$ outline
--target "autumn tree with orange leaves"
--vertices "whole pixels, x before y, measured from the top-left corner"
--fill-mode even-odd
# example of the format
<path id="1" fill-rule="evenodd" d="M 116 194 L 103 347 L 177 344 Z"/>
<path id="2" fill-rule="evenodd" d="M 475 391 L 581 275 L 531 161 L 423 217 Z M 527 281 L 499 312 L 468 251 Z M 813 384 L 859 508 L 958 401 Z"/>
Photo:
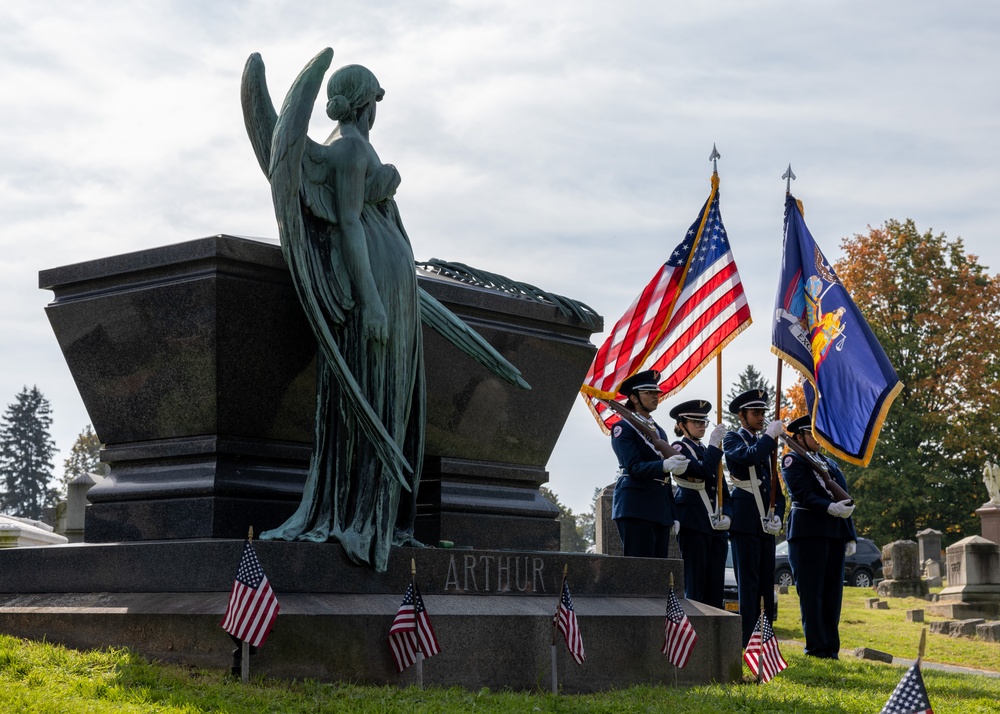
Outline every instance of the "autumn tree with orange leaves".
<path id="1" fill-rule="evenodd" d="M 913 539 L 918 531 L 928 527 L 943 531 L 946 545 L 982 531 L 975 512 L 988 498 L 981 478 L 983 462 L 1000 457 L 1000 327 L 1000 276 L 990 275 L 977 257 L 966 253 L 961 238 L 950 242 L 944 234 L 920 233 L 912 220 L 890 222 L 842 241 L 844 257 L 835 264 L 835 270 L 861 310 L 905 386 L 890 409 L 869 468 L 843 464 L 850 491 L 858 504 L 854 515 L 860 533 L 882 545 L 898 539 Z M 800 386 L 785 393 L 791 401 L 803 404 Z"/>

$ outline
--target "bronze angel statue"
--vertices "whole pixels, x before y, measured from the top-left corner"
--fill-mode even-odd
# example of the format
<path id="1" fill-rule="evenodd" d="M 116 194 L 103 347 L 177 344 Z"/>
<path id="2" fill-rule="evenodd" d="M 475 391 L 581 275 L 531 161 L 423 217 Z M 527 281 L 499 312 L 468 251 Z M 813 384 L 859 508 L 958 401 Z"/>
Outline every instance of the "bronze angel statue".
<path id="1" fill-rule="evenodd" d="M 319 345 L 315 444 L 301 504 L 284 525 L 260 535 L 266 539 L 340 542 L 351 560 L 385 571 L 391 545 L 412 544 L 417 487 L 423 457 L 425 398 L 421 321 L 428 324 L 489 369 L 518 386 L 529 388 L 518 371 L 473 330 L 417 285 L 413 253 L 393 197 L 401 179 L 393 165 L 383 164 L 368 139 L 384 92 L 373 73 L 358 64 L 336 69 L 327 83 L 326 113 L 337 125 L 322 145 L 306 137 L 309 118 L 334 52 L 327 47 L 305 66 L 289 90 L 278 115 L 267 91 L 263 61 L 256 52 L 247 61 L 242 82 L 243 111 L 248 134 L 261 167 L 270 182 L 282 249 L 298 296 Z"/>

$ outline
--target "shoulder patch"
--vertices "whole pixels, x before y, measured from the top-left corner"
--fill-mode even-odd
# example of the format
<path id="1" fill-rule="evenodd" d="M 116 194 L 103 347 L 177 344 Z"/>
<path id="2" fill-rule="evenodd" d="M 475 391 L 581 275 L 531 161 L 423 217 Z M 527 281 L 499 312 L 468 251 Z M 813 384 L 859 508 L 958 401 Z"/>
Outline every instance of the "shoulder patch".
<path id="1" fill-rule="evenodd" d="M 791 466 L 793 462 L 793 458 L 791 454 L 789 454 L 784 457 L 783 463 L 783 467 L 787 467 L 786 468 Z"/>
<path id="2" fill-rule="evenodd" d="M 616 425 L 613 427 L 612 436 L 615 438 L 619 437 L 622 433 L 622 429 L 621 425 Z"/>

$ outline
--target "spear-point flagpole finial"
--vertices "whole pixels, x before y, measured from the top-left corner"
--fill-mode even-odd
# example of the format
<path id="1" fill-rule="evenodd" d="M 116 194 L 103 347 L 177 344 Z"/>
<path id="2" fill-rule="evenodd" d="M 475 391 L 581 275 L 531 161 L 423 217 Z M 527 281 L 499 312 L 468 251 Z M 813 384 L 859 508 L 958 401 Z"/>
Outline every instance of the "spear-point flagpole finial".
<path id="1" fill-rule="evenodd" d="M 721 158 L 721 154 L 717 150 L 716 145 L 717 144 L 713 143 L 713 149 L 711 154 L 709 158 L 713 163 L 713 174 L 717 174 L 717 159 Z"/>
<path id="2" fill-rule="evenodd" d="M 790 193 L 790 184 L 791 180 L 795 180 L 796 177 L 792 170 L 790 162 L 786 171 L 781 177 L 782 179 L 786 179 L 786 193 Z"/>

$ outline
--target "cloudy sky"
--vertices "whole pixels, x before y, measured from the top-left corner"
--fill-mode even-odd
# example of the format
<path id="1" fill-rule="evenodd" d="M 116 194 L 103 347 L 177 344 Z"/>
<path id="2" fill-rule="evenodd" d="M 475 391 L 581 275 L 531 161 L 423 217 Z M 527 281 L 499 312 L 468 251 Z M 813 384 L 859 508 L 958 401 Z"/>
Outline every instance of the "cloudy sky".
<path id="1" fill-rule="evenodd" d="M 326 45 L 335 48 L 334 66 L 358 62 L 372 68 L 387 91 L 371 140 L 384 160 L 398 166 L 404 180 L 396 196 L 418 260 L 437 258 L 464 262 L 587 302 L 612 325 L 682 236 L 708 194 L 713 142 L 720 151 L 722 213 L 756 321 L 724 354 L 724 393 L 748 363 L 774 378 L 768 321 L 779 268 L 785 167 L 791 162 L 810 229 L 833 260 L 841 238 L 897 218 L 958 238 L 995 271 L 1000 263 L 1000 143 L 999 134 L 1000 4 L 986 0 L 965 2 L 726 0 L 704 3 L 561 0 L 361 1 L 187 0 L 135 2 L 34 0 L 0 8 L 0 408 L 25 385 L 37 385 L 52 403 L 58 467 L 88 419 L 43 312 L 52 294 L 38 289 L 38 270 L 223 233 L 277 240 L 270 195 L 244 132 L 239 100 L 240 73 L 250 52 L 261 52 L 276 102 L 305 63 Z M 594 489 L 612 482 L 616 464 L 609 444 L 580 401 L 573 411 L 549 465 L 552 487 L 574 511 L 587 511 Z M 715 397 L 714 368 L 676 398 Z M 317 113 L 311 134 L 322 140 L 329 127 Z"/>

